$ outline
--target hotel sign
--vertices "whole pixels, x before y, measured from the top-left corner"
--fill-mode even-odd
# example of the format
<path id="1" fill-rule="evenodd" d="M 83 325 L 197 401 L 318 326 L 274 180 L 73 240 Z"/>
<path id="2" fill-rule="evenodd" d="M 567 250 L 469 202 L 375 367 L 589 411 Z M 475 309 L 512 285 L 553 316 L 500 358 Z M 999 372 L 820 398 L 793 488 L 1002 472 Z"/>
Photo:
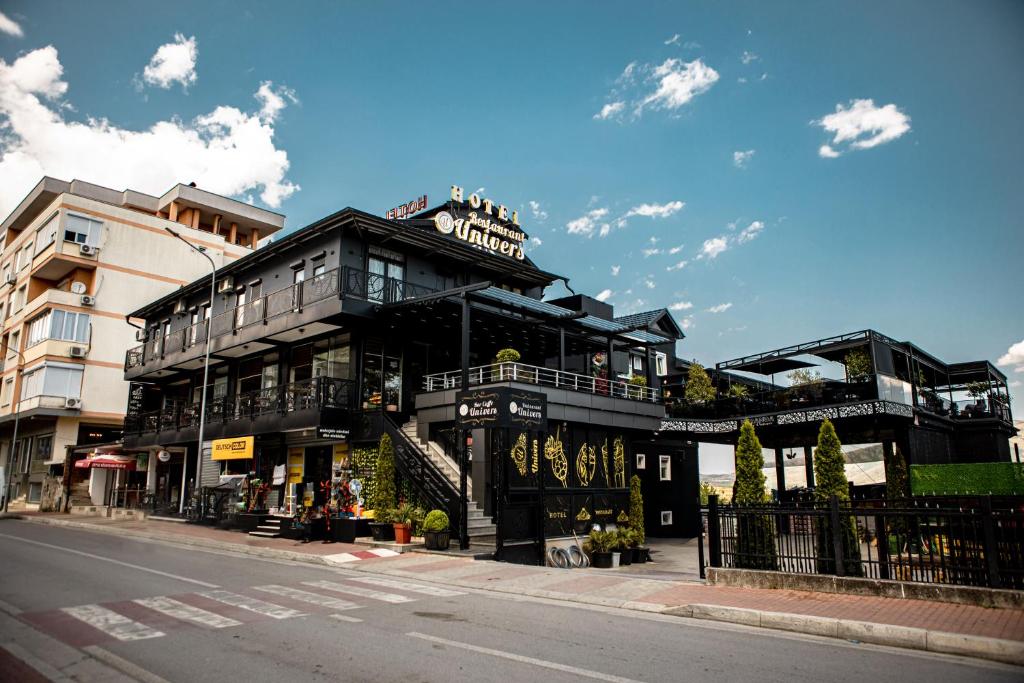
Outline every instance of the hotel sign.
<path id="1" fill-rule="evenodd" d="M 390 209 L 386 213 L 386 218 L 389 220 L 404 219 L 420 211 L 426 210 L 427 206 L 427 195 L 425 194 L 420 197 L 409 202 Z"/>
<path id="2" fill-rule="evenodd" d="M 456 392 L 456 422 L 459 427 L 465 429 L 496 427 L 543 431 L 547 429 L 547 408 L 546 397 L 543 393 L 500 387 L 488 389 L 480 389 Z"/>
<path id="3" fill-rule="evenodd" d="M 438 232 L 449 235 L 469 244 L 478 246 L 488 251 L 512 257 L 518 260 L 525 260 L 523 245 L 527 235 L 519 228 L 518 211 L 511 211 L 505 206 L 473 193 L 466 197 L 463 188 L 452 185 L 451 190 L 451 202 L 456 213 L 466 215 L 454 215 L 447 211 L 441 211 L 434 215 L 434 225 Z"/>

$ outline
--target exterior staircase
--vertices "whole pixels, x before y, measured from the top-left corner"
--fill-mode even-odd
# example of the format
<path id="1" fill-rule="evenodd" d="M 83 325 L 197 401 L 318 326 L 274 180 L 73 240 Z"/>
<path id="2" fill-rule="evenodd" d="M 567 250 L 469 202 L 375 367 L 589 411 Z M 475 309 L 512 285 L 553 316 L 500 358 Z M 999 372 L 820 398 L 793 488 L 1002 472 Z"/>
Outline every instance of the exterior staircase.
<path id="1" fill-rule="evenodd" d="M 269 538 L 278 538 L 281 534 L 281 519 L 277 517 L 270 517 L 265 520 L 254 530 L 249 532 L 250 536 Z"/>
<path id="2" fill-rule="evenodd" d="M 421 440 L 417 433 L 417 418 L 413 415 L 401 428 L 401 432 L 419 451 L 422 457 L 430 461 L 445 477 L 457 492 L 459 488 L 459 471 L 458 464 L 444 452 L 443 448 L 435 442 Z M 468 504 L 467 527 L 472 545 L 493 545 L 496 537 L 496 528 L 473 497 L 472 478 L 467 481 Z M 457 534 L 457 530 L 453 530 L 453 537 Z"/>

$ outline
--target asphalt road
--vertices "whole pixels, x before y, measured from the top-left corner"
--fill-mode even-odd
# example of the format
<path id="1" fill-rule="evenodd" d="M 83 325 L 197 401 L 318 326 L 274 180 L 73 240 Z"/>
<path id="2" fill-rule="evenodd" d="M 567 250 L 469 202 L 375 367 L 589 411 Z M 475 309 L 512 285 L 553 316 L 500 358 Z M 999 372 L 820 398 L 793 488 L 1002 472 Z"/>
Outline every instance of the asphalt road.
<path id="1" fill-rule="evenodd" d="M 29 646 L 12 645 L 15 629 L 22 645 L 36 636 L 35 669 L 45 668 L 47 657 L 84 652 L 146 681 L 402 681 L 636 681 L 819 682 L 826 681 L 1021 681 L 1023 670 L 981 661 L 627 611 L 581 606 L 441 586 L 437 584 L 184 547 L 2 519 L 0 537 L 0 679 L 32 683 L 17 657 Z M 98 674 L 93 680 L 114 680 Z M 54 644 L 40 655 L 46 642 Z"/>

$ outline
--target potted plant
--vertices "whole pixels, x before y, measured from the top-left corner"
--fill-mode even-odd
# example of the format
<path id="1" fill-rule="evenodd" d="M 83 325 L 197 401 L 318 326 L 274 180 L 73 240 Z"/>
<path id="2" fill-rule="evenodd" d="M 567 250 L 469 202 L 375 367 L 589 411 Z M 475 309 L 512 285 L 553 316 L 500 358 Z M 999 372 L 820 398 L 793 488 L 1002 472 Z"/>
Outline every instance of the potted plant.
<path id="1" fill-rule="evenodd" d="M 506 366 L 506 364 L 511 364 L 518 363 L 521 358 L 521 354 L 516 349 L 510 348 L 502 348 L 495 354 L 494 363 L 499 365 L 499 379 L 510 379 L 513 375 L 514 371 L 512 366 Z"/>
<path id="2" fill-rule="evenodd" d="M 396 544 L 407 544 L 411 543 L 413 522 L 415 514 L 415 509 L 410 503 L 403 503 L 396 511 L 392 520 Z"/>
<path id="3" fill-rule="evenodd" d="M 630 398 L 639 399 L 644 398 L 644 393 L 643 389 L 647 387 L 648 383 L 646 377 L 642 375 L 633 375 L 628 379 L 629 389 L 628 394 Z"/>
<path id="4" fill-rule="evenodd" d="M 634 474 L 630 480 L 630 496 L 629 527 L 633 534 L 634 542 L 632 546 L 633 562 L 642 563 L 649 561 L 650 555 L 649 548 L 645 546 L 646 537 L 645 533 L 643 501 L 640 476 Z"/>
<path id="5" fill-rule="evenodd" d="M 634 537 L 630 529 L 623 527 L 615 531 L 615 547 L 619 552 L 619 566 L 627 566 L 632 564 L 632 560 L 633 554 L 632 550 L 635 545 Z"/>
<path id="6" fill-rule="evenodd" d="M 618 566 L 619 552 L 612 549 L 615 542 L 615 533 L 596 529 L 590 532 L 587 544 L 589 548 L 591 556 L 591 563 L 594 568 L 610 568 Z"/>
<path id="7" fill-rule="evenodd" d="M 422 529 L 426 548 L 433 550 L 448 550 L 450 541 L 449 519 L 447 514 L 443 511 L 435 509 L 429 512 L 424 519 Z"/>
<path id="8" fill-rule="evenodd" d="M 395 540 L 394 528 L 393 523 L 394 513 L 393 509 L 387 508 L 378 508 L 374 510 L 373 522 L 369 523 L 371 534 L 374 541 L 391 541 Z"/>

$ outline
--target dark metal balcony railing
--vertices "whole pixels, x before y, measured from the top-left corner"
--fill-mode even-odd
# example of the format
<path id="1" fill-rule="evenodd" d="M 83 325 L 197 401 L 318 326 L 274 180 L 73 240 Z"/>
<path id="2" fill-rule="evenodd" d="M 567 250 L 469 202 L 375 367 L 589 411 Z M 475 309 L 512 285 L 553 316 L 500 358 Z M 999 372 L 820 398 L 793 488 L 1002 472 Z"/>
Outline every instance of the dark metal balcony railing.
<path id="1" fill-rule="evenodd" d="M 344 293 L 373 302 L 384 304 L 398 302 L 434 293 L 439 290 L 425 286 L 371 272 L 345 267 L 344 272 Z"/>
<path id="2" fill-rule="evenodd" d="M 208 400 L 206 407 L 206 424 L 223 423 L 238 420 L 252 420 L 264 415 L 291 413 L 306 410 L 318 410 L 326 408 L 351 409 L 354 395 L 354 383 L 348 380 L 325 377 L 318 377 L 301 381 Z M 152 433 L 198 428 L 201 402 L 168 401 L 162 410 L 126 416 L 125 431 L 130 434 Z"/>
<path id="3" fill-rule="evenodd" d="M 731 396 L 705 402 L 695 402 L 675 397 L 666 400 L 667 412 L 670 417 L 706 419 L 723 419 L 810 408 L 860 402 L 878 399 L 877 385 L 874 381 L 848 382 L 833 380 L 824 380 L 816 383 L 789 387 L 781 390 L 751 393 L 744 396 Z"/>

